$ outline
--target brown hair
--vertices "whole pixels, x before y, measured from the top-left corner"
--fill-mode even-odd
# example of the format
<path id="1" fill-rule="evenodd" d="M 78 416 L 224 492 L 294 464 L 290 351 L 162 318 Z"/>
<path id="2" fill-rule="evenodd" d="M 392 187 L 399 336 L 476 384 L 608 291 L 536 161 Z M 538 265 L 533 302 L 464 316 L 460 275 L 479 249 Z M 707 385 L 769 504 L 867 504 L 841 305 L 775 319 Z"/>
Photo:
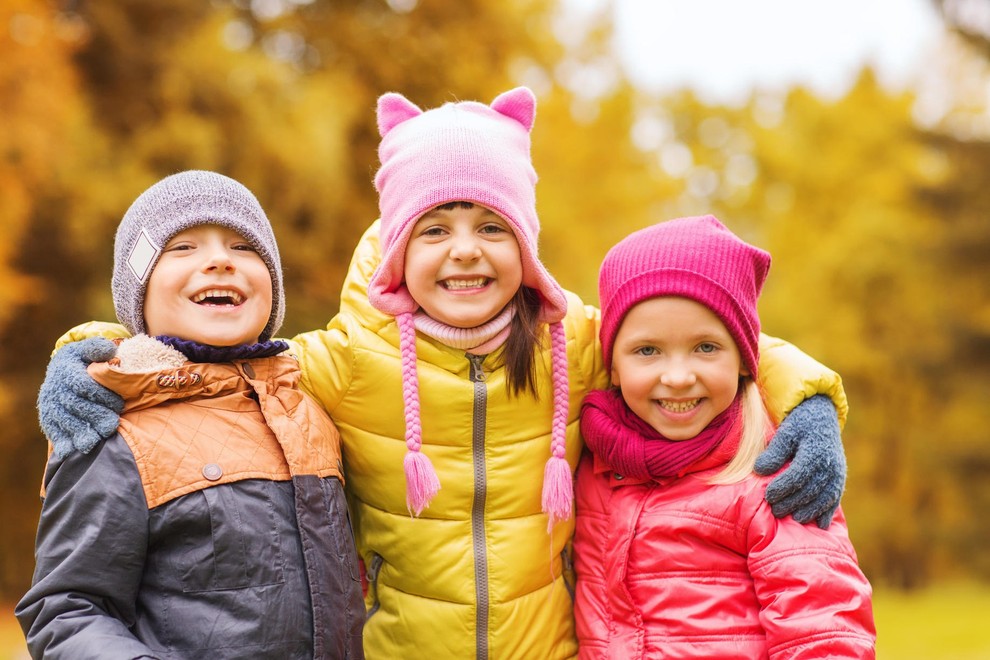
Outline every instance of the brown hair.
<path id="1" fill-rule="evenodd" d="M 506 369 L 508 391 L 510 395 L 519 395 L 528 391 L 538 397 L 538 391 L 536 385 L 536 350 L 542 346 L 541 325 L 539 315 L 542 304 L 540 295 L 536 290 L 526 286 L 521 286 L 513 298 L 516 311 L 510 325 L 510 330 L 503 349 L 502 361 Z"/>

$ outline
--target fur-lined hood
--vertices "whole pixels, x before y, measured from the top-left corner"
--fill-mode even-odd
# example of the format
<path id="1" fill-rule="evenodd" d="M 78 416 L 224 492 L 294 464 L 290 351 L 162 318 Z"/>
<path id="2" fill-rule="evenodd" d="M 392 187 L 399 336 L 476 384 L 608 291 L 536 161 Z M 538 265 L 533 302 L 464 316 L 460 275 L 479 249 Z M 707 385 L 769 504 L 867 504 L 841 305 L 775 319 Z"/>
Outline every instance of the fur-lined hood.
<path id="1" fill-rule="evenodd" d="M 298 362 L 292 357 L 283 355 L 263 358 L 254 358 L 221 363 L 191 362 L 179 351 L 148 335 L 138 335 L 120 341 L 116 355 L 110 362 L 89 364 L 88 371 L 97 382 L 120 395 L 125 401 L 124 412 L 147 408 L 164 402 L 192 398 L 216 397 L 221 394 L 262 389 L 270 392 L 297 389 L 300 375 Z"/>
<path id="2" fill-rule="evenodd" d="M 178 368 L 187 362 L 186 357 L 179 351 L 145 334 L 139 334 L 126 339 L 117 340 L 118 346 L 116 356 L 110 363 L 113 368 L 124 373 L 144 373 Z"/>

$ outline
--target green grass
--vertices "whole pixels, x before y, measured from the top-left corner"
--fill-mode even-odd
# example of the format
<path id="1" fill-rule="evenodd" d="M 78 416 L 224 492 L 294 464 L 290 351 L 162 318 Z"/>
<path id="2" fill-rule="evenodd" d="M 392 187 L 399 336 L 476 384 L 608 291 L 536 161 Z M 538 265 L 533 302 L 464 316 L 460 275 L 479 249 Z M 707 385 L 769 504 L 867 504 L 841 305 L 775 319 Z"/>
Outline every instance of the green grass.
<path id="1" fill-rule="evenodd" d="M 990 657 L 990 585 L 957 584 L 943 585 L 915 593 L 906 593 L 877 589 L 874 596 L 874 610 L 878 633 L 878 660 L 984 660 Z"/>
<path id="2" fill-rule="evenodd" d="M 878 632 L 878 660 L 982 660 L 990 658 L 990 585 L 959 584 L 955 585 L 943 585 L 920 592 L 907 594 L 881 589 L 875 590 L 874 609 Z M 28 656 L 20 629 L 12 613 L 13 605 L 0 605 L 0 660 L 27 660 Z"/>

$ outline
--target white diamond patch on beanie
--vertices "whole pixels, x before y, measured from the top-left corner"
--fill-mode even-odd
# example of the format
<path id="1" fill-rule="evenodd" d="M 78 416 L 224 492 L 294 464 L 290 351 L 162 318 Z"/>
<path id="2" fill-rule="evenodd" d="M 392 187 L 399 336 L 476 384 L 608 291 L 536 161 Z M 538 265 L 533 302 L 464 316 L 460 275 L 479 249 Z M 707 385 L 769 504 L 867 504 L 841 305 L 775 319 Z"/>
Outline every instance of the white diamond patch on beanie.
<path id="1" fill-rule="evenodd" d="M 156 262 L 161 250 L 154 242 L 144 228 L 142 228 L 140 234 L 131 251 L 127 259 L 127 263 L 132 272 L 141 284 L 145 284 L 151 272 L 153 266 Z"/>

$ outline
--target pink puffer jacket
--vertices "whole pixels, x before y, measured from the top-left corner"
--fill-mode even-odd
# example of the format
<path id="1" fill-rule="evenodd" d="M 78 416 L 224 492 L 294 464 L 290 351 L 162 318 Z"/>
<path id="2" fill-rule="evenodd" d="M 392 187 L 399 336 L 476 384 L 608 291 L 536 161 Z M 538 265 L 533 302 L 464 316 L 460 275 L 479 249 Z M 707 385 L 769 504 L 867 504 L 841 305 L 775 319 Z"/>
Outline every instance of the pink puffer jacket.
<path id="1" fill-rule="evenodd" d="M 577 576 L 576 619 L 581 658 L 741 658 L 875 658 L 875 636 L 870 585 L 859 568 L 840 509 L 828 530 L 774 517 L 763 495 L 770 478 L 754 477 L 733 485 L 712 485 L 706 482 L 720 466 L 663 483 L 635 481 L 612 472 L 586 453 L 578 469 L 575 557 Z"/>

